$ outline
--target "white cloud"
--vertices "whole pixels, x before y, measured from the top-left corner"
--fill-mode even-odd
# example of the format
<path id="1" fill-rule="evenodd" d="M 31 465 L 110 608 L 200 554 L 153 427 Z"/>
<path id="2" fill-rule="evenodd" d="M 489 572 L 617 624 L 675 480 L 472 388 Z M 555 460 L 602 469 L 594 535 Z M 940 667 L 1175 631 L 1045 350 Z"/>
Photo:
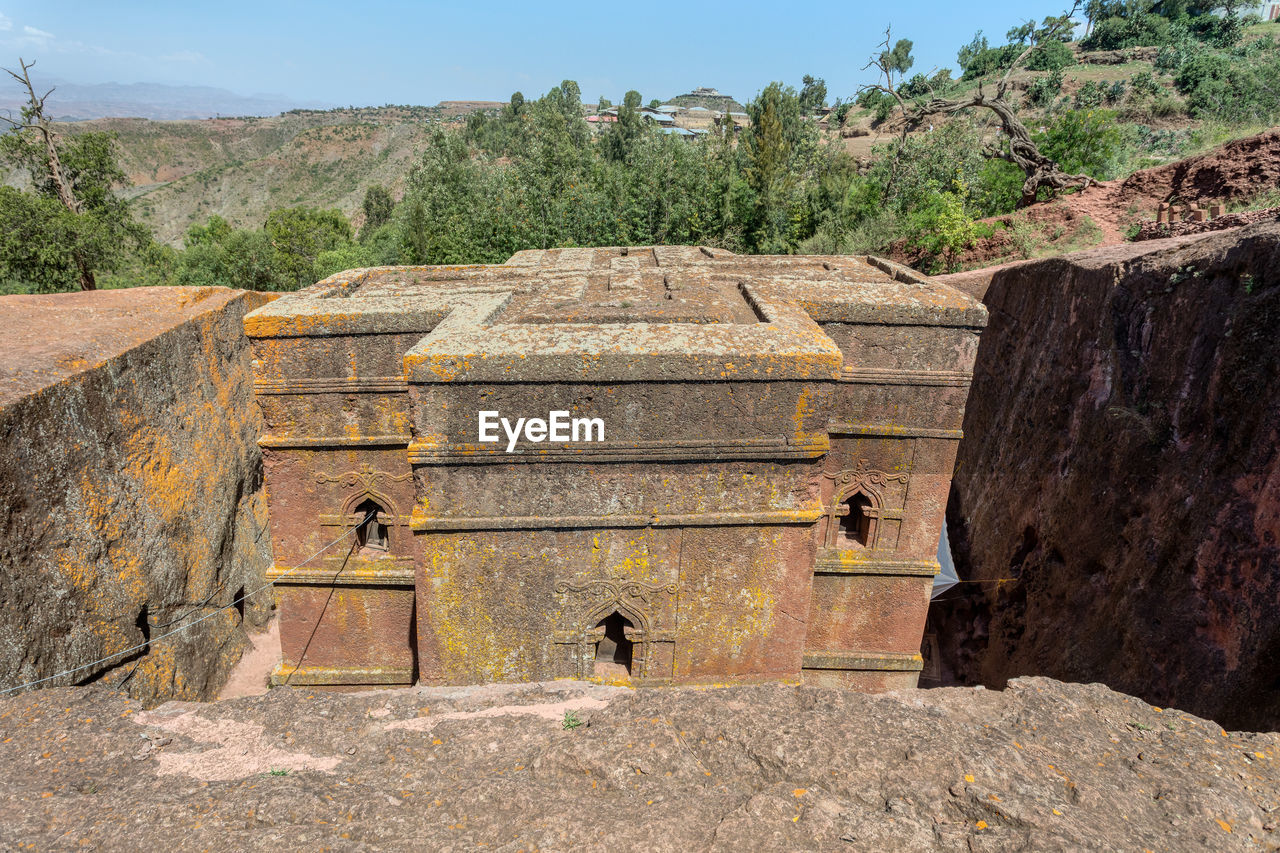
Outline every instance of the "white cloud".
<path id="1" fill-rule="evenodd" d="M 171 62 L 194 63 L 202 63 L 208 61 L 206 57 L 200 52 L 188 50 L 184 50 L 173 53 L 164 55 L 158 57 L 159 61 Z"/>
<path id="2" fill-rule="evenodd" d="M 23 28 L 24 35 L 33 40 L 40 41 L 45 41 L 54 39 L 54 34 L 26 25 Z"/>
<path id="3" fill-rule="evenodd" d="M 6 32 L 12 30 L 13 26 L 13 21 L 2 13 L 0 13 L 0 31 Z"/>

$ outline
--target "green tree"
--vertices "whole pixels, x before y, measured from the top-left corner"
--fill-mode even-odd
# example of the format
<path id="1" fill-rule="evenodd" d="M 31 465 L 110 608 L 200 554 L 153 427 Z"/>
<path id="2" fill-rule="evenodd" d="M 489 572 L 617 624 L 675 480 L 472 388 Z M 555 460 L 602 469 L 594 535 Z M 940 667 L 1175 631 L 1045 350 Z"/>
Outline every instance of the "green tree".
<path id="1" fill-rule="evenodd" d="M 907 39 L 899 39 L 890 50 L 881 53 L 880 60 L 883 66 L 901 75 L 905 75 L 908 70 L 913 66 L 915 60 L 912 56 L 913 42 Z"/>
<path id="2" fill-rule="evenodd" d="M 811 75 L 804 75 L 802 82 L 802 88 L 799 95 L 801 113 L 807 115 L 813 113 L 825 106 L 827 91 L 825 81 L 821 78 L 816 78 Z"/>
<path id="3" fill-rule="evenodd" d="M 296 287 L 296 280 L 286 278 L 281 269 L 279 256 L 266 233 L 261 230 L 234 229 L 223 217 L 213 216 L 203 225 L 191 225 L 185 236 L 185 250 L 179 255 L 175 277 L 178 284 L 193 286 L 219 286 L 264 291 L 288 290 Z"/>
<path id="4" fill-rule="evenodd" d="M 1101 109 L 1078 109 L 1067 111 L 1053 120 L 1042 133 L 1035 135 L 1042 153 L 1058 162 L 1066 170 L 1083 173 L 1100 180 L 1115 177 L 1114 171 L 1125 146 L 1125 135 L 1117 124 L 1115 112 Z"/>
<path id="5" fill-rule="evenodd" d="M 1031 70 L 1058 71 L 1075 63 L 1074 54 L 1066 44 L 1057 40 L 1049 40 L 1038 46 L 1028 57 L 1026 67 Z"/>
<path id="6" fill-rule="evenodd" d="M 642 101 L 640 93 L 632 89 L 625 94 L 623 103 L 618 110 L 618 121 L 612 124 L 601 140 L 602 152 L 607 159 L 616 162 L 625 160 L 634 143 L 644 131 L 639 111 Z"/>
<path id="7" fill-rule="evenodd" d="M 815 131 L 812 123 L 802 121 L 799 97 L 793 88 L 774 81 L 746 106 L 752 125 L 742 136 L 743 173 L 753 198 L 748 225 L 748 240 L 753 250 L 768 253 L 786 253 L 794 251 L 798 241 L 792 227 L 791 216 L 792 195 L 815 147 Z"/>
<path id="8" fill-rule="evenodd" d="M 1046 18 L 1044 27 L 1033 29 L 1028 45 L 1020 49 L 1015 45 L 1005 46 L 1018 52 L 994 86 L 994 92 L 988 92 L 982 85 L 964 96 L 947 99 L 936 97 L 924 102 L 906 103 L 898 93 L 903 71 L 896 51 L 887 50 L 892 35 L 886 31 L 883 51 L 870 62 L 880 70 L 883 82 L 869 86 L 893 97 L 897 102 L 904 118 L 896 153 L 891 159 L 890 179 L 886 187 L 892 189 L 897 173 L 902 170 L 902 155 L 906 151 L 908 133 L 936 115 L 953 115 L 977 108 L 988 110 L 1000 119 L 1002 140 L 997 145 L 985 148 L 984 155 L 1007 160 L 1022 168 L 1026 177 L 1023 187 L 1022 205 L 1033 203 L 1043 190 L 1050 193 L 1073 187 L 1085 188 L 1093 181 L 1088 175 L 1066 173 L 1057 162 L 1040 151 L 1027 128 L 1019 119 L 1014 104 L 1004 98 L 1009 92 L 1009 78 L 1013 71 L 1024 64 L 1031 52 L 1046 41 L 1059 40 L 1073 27 L 1069 14 Z M 980 32 L 962 54 L 970 63 L 966 69 L 966 76 L 978 65 L 972 54 L 981 40 Z"/>
<path id="9" fill-rule="evenodd" d="M 940 261 L 944 271 L 954 271 L 959 256 L 973 244 L 983 231 L 966 210 L 965 201 L 968 189 L 962 180 L 956 179 L 948 190 L 941 192 L 933 191 L 925 203 L 912 216 L 909 223 L 909 239 L 912 244 L 924 250 L 929 258 Z"/>
<path id="10" fill-rule="evenodd" d="M 110 133 L 88 132 L 69 137 L 58 135 L 44 111 L 45 101 L 52 90 L 38 97 L 28 73 L 35 64 L 19 60 L 20 71 L 4 70 L 26 90 L 27 101 L 20 111 L 20 118 L 0 117 L 10 128 L 0 139 L 0 162 L 29 171 L 34 191 L 26 194 L 8 187 L 0 196 L 0 278 L 17 279 L 43 292 L 97 288 L 96 274 L 118 268 L 129 254 L 151 242 L 148 231 L 133 220 L 126 203 L 116 195 L 115 189 L 128 183 L 116 160 L 115 139 Z"/>
<path id="11" fill-rule="evenodd" d="M 969 70 L 976 62 L 980 56 L 984 55 L 990 48 L 989 42 L 983 34 L 982 30 L 978 30 L 972 40 L 961 48 L 957 55 L 957 62 L 966 78 L 970 77 Z"/>
<path id="12" fill-rule="evenodd" d="M 338 209 L 325 210 L 303 207 L 276 209 L 269 213 L 263 229 L 277 255 L 276 266 L 286 289 L 296 289 L 314 283 L 314 271 L 316 260 L 322 252 L 334 249 L 351 242 L 350 224 Z"/>
<path id="13" fill-rule="evenodd" d="M 418 264 L 501 262 L 516 248 L 533 248 L 524 241 L 529 225 L 518 204 L 510 205 L 502 173 L 481 157 L 473 157 L 461 135 L 442 129 L 434 131 L 420 161 L 410 173 L 403 198 L 395 213 L 395 226 L 399 233 L 400 262 Z"/>
<path id="14" fill-rule="evenodd" d="M 367 188 L 362 205 L 364 220 L 361 231 L 362 235 L 383 226 L 390 220 L 394 207 L 394 202 L 389 192 L 379 184 L 374 184 Z"/>
<path id="15" fill-rule="evenodd" d="M 376 249 L 372 246 L 357 244 L 347 244 L 340 247 L 320 252 L 314 265 L 312 275 L 315 280 L 319 281 L 340 272 L 379 265 Z"/>

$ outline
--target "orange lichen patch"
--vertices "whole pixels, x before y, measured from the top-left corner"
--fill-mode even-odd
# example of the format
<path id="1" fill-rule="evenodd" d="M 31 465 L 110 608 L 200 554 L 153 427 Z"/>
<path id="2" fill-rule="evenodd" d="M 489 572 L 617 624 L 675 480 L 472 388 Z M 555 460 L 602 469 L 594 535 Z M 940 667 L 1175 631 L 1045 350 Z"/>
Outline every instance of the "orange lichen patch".
<path id="1" fill-rule="evenodd" d="M 51 662 L 51 669 L 125 651 L 143 643 L 144 631 L 159 621 L 208 601 L 223 585 L 240 586 L 240 573 L 253 571 L 252 560 L 231 566 L 246 555 L 233 530 L 261 522 L 247 508 L 255 499 L 235 486 L 248 476 L 258 415 L 248 405 L 247 346 L 238 334 L 244 310 L 268 299 L 218 288 L 138 288 L 133 290 L 60 295 L 45 303 L 37 299 L 45 326 L 56 322 L 66 333 L 33 343 L 20 358 L 4 360 L 6 372 L 13 365 L 39 376 L 39 392 L 0 406 L 0 415 L 15 424 L 8 437 L 17 453 L 46 461 L 15 483 L 35 533 L 27 539 L 32 564 L 47 574 L 46 587 L 62 597 L 55 625 L 36 625 L 33 630 L 70 633 L 82 660 Z M 191 634 L 205 644 L 200 674 L 188 678 L 193 653 L 178 640 L 153 644 L 129 671 L 128 689 L 143 697 L 205 698 L 215 671 L 240 650 L 233 640 L 237 624 L 203 623 Z M 28 304 L 25 299 L 0 299 L 0 317 Z M 22 330 L 0 342 L 0 347 L 27 343 Z"/>

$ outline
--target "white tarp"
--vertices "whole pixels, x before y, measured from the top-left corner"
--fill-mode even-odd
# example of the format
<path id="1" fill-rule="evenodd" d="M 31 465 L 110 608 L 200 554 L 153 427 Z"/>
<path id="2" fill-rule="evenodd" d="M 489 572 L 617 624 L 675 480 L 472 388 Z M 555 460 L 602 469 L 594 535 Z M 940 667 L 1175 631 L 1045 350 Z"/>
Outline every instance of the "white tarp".
<path id="1" fill-rule="evenodd" d="M 941 528 L 940 539 L 938 547 L 937 558 L 941 566 L 941 571 L 935 578 L 932 591 L 931 598 L 935 598 L 960 582 L 951 555 L 946 525 L 944 523 Z"/>

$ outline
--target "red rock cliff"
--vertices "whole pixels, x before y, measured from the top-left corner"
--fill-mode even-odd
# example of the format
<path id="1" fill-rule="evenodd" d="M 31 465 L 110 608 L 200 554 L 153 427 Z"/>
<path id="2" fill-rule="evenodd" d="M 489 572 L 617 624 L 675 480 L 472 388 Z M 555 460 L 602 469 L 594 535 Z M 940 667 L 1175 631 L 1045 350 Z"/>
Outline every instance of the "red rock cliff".
<path id="1" fill-rule="evenodd" d="M 231 602 L 240 591 L 259 587 L 270 560 L 262 500 L 257 408 L 252 405 L 248 347 L 241 329 L 243 314 L 265 301 L 263 296 L 218 288 L 139 288 L 89 293 L 0 297 L 0 588 L 0 689 L 48 676 L 148 641 Z M 241 613 L 230 607 L 178 636 L 52 682 L 59 685 L 101 679 L 147 701 L 163 698 L 210 698 L 245 645 Z M 269 593 L 249 602 L 245 615 L 251 622 L 265 617 Z"/>
<path id="2" fill-rule="evenodd" d="M 1074 681 L 1100 681 L 1159 705 L 1174 704 L 1238 727 L 1273 729 L 1280 725 L 1280 297 L 1280 223 L 1199 236 L 1109 248 L 999 270 L 984 293 L 992 319 L 982 338 L 951 497 L 949 524 L 962 578 L 1002 582 L 969 584 L 960 596 L 935 608 L 945 660 L 959 680 L 997 685 L 1016 675 L 1033 673 Z"/>

